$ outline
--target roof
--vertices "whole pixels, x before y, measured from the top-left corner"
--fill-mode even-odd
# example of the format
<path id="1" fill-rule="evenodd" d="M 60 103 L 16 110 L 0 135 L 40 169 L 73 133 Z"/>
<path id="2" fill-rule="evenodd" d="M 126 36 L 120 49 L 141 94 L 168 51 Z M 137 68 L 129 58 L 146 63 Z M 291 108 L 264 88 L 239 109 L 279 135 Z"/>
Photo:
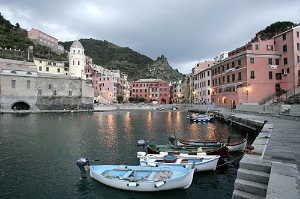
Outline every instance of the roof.
<path id="1" fill-rule="evenodd" d="M 71 48 L 83 48 L 82 44 L 77 40 L 76 40 L 72 43 Z"/>

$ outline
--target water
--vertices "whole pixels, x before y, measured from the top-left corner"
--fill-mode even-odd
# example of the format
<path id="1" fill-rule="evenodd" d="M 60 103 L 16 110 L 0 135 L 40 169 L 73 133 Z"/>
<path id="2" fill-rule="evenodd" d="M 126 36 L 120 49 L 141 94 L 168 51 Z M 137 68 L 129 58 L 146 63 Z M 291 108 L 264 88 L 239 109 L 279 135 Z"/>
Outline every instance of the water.
<path id="1" fill-rule="evenodd" d="M 176 190 L 160 192 L 143 193 L 120 190 L 106 186 L 90 178 L 80 179 L 80 171 L 76 164 L 76 160 L 81 157 L 101 160 L 96 164 L 120 164 L 137 165 L 139 161 L 136 157 L 137 147 L 137 140 L 141 139 L 152 140 L 152 144 L 167 144 L 169 136 L 175 134 L 180 138 L 227 139 L 230 134 L 234 138 L 243 138 L 246 134 L 236 131 L 226 124 L 216 121 L 212 123 L 190 123 L 185 119 L 188 112 L 180 111 L 158 111 L 137 110 L 129 111 L 79 113 L 43 114 L 6 114 L 0 115 L 0 144 L 1 148 L 0 159 L 0 198 L 123 198 L 127 199 L 150 198 L 215 198 L 231 198 L 238 165 L 238 159 L 229 164 L 225 168 L 221 167 L 215 171 L 198 173 L 195 174 L 192 185 L 187 190 Z M 229 160 L 242 155 L 238 153 L 230 155 Z"/>

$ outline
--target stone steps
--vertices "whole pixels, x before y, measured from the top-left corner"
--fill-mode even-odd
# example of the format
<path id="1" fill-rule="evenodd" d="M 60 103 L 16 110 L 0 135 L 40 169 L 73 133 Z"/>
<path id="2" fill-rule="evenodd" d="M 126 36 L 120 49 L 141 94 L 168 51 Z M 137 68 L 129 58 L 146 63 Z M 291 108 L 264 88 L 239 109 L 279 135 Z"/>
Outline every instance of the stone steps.
<path id="1" fill-rule="evenodd" d="M 237 178 L 235 181 L 234 187 L 234 191 L 232 197 L 234 199 L 261 199 L 266 197 L 267 193 L 269 178 L 270 178 L 271 164 L 270 162 L 256 159 L 254 161 L 250 158 L 246 158 L 244 157 L 240 162 L 239 168 L 237 174 Z"/>

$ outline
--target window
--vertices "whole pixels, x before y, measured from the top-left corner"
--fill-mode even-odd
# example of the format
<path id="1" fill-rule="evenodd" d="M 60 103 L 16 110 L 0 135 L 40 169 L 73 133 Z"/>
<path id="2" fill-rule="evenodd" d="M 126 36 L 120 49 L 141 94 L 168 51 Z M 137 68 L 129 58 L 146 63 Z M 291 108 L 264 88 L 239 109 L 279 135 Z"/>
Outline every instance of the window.
<path id="1" fill-rule="evenodd" d="M 284 61 L 284 65 L 287 65 L 288 63 L 288 58 L 284 58 L 283 61 Z"/>
<path id="2" fill-rule="evenodd" d="M 39 60 L 39 63 L 42 63 L 42 60 Z"/>
<path id="3" fill-rule="evenodd" d="M 49 71 L 49 67 L 46 67 L 46 71 L 50 72 Z"/>
<path id="4" fill-rule="evenodd" d="M 281 77 L 281 73 L 276 73 L 276 80 L 281 80 L 282 78 Z"/>
<path id="5" fill-rule="evenodd" d="M 272 71 L 269 71 L 269 78 L 271 81 L 272 77 Z"/>
<path id="6" fill-rule="evenodd" d="M 69 96 L 72 96 L 72 90 L 69 90 Z"/>
<path id="7" fill-rule="evenodd" d="M 253 64 L 254 64 L 254 58 L 250 58 L 250 63 Z"/>
<path id="8" fill-rule="evenodd" d="M 73 59 L 73 64 L 71 65 L 75 65 L 75 61 Z"/>
<path id="9" fill-rule="evenodd" d="M 31 81 L 29 80 L 27 80 L 27 89 L 30 89 L 30 85 Z"/>
<path id="10" fill-rule="evenodd" d="M 242 73 L 240 71 L 238 74 L 238 80 L 242 80 Z"/>
<path id="11" fill-rule="evenodd" d="M 236 81 L 235 80 L 235 74 L 232 74 L 232 82 Z"/>
<path id="12" fill-rule="evenodd" d="M 283 45 L 283 52 L 287 52 L 287 45 Z"/>
<path id="13" fill-rule="evenodd" d="M 255 77 L 254 71 L 250 71 L 250 78 L 252 79 L 256 78 Z"/>
<path id="14" fill-rule="evenodd" d="M 12 80 L 11 84 L 12 82 L 12 88 L 15 88 L 16 86 L 16 80 Z"/>
<path id="15" fill-rule="evenodd" d="M 255 50 L 259 50 L 259 45 L 257 44 L 255 44 Z"/>
<path id="16" fill-rule="evenodd" d="M 80 65 L 80 61 L 78 61 L 78 65 Z"/>
<path id="17" fill-rule="evenodd" d="M 299 37 L 299 31 L 297 31 L 297 37 Z"/>
<path id="18" fill-rule="evenodd" d="M 289 73 L 289 68 L 285 68 L 283 69 L 282 70 L 282 74 L 286 75 L 287 74 Z"/>
<path id="19" fill-rule="evenodd" d="M 276 65 L 279 65 L 279 59 L 276 59 Z"/>
<path id="20" fill-rule="evenodd" d="M 42 71 L 42 66 L 39 66 L 39 71 Z"/>
<path id="21" fill-rule="evenodd" d="M 227 75 L 227 83 L 231 82 L 230 81 L 230 77 L 231 76 Z"/>
<path id="22" fill-rule="evenodd" d="M 210 86 L 210 80 L 206 81 L 208 82 L 208 86 Z"/>
<path id="23" fill-rule="evenodd" d="M 38 88 L 38 95 L 42 95 L 42 89 L 40 88 Z"/>
<path id="24" fill-rule="evenodd" d="M 273 51 L 273 45 L 267 45 L 266 47 L 267 51 Z"/>
<path id="25" fill-rule="evenodd" d="M 241 60 L 238 60 L 238 66 L 241 66 Z"/>
<path id="26" fill-rule="evenodd" d="M 57 95 L 57 89 L 54 89 L 53 91 L 53 95 Z"/>
<path id="27" fill-rule="evenodd" d="M 297 50 L 300 50 L 300 43 L 297 43 Z"/>
<path id="28" fill-rule="evenodd" d="M 57 71 L 57 73 L 60 73 L 60 68 L 58 68 Z"/>
<path id="29" fill-rule="evenodd" d="M 300 63 L 300 56 L 297 56 L 297 62 Z"/>
<path id="30" fill-rule="evenodd" d="M 272 58 L 269 58 L 269 65 L 272 65 Z"/>
<path id="31" fill-rule="evenodd" d="M 286 34 L 284 32 L 283 36 L 283 40 L 286 40 Z"/>

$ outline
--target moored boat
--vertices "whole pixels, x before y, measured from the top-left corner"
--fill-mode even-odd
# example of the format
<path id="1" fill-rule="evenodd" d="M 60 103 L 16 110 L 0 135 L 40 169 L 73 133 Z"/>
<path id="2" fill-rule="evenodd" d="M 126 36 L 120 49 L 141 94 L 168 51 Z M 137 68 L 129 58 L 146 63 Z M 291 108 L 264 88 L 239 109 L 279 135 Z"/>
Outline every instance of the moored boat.
<path id="1" fill-rule="evenodd" d="M 185 146 L 212 147 L 216 147 L 227 146 L 228 148 L 228 152 L 233 152 L 235 151 L 242 152 L 246 149 L 248 137 L 248 133 L 245 138 L 236 140 L 231 139 L 231 136 L 229 136 L 228 140 L 210 140 L 212 141 L 206 140 L 195 140 L 181 139 L 174 137 L 176 136 L 171 136 L 169 137 L 169 141 L 175 146 Z"/>
<path id="2" fill-rule="evenodd" d="M 115 165 L 90 165 L 90 161 L 85 158 L 79 158 L 76 163 L 82 172 L 82 177 L 86 177 L 83 173 L 85 173 L 86 168 L 90 168 L 90 176 L 94 179 L 106 185 L 116 188 L 125 190 L 145 192 L 159 191 L 177 189 L 187 189 L 191 185 L 195 168 L 193 167 L 189 168 L 179 167 L 163 167 L 141 166 Z"/>
<path id="3" fill-rule="evenodd" d="M 148 154 L 158 154 L 161 152 L 167 152 L 175 154 L 184 152 L 189 154 L 193 154 L 201 152 L 206 154 L 207 155 L 215 155 L 226 156 L 228 153 L 228 147 L 224 145 L 225 146 L 217 147 L 201 147 L 195 146 L 187 147 L 183 146 L 165 145 L 154 145 L 150 144 L 152 145 L 147 145 L 146 148 Z"/>
<path id="4" fill-rule="evenodd" d="M 205 114 L 198 114 L 196 115 L 188 115 L 187 118 L 190 122 L 212 122 L 214 120 L 214 116 L 213 115 Z"/>
<path id="5" fill-rule="evenodd" d="M 166 166 L 169 167 L 181 167 L 190 168 L 194 165 L 196 169 L 195 172 L 204 171 L 213 171 L 216 169 L 220 156 L 218 155 L 206 155 L 200 154 L 192 155 L 181 153 L 177 155 L 166 153 L 161 152 L 160 154 L 146 154 L 145 152 L 143 156 L 140 152 L 137 156 L 139 158 L 141 167 L 142 166 L 164 167 Z"/>

